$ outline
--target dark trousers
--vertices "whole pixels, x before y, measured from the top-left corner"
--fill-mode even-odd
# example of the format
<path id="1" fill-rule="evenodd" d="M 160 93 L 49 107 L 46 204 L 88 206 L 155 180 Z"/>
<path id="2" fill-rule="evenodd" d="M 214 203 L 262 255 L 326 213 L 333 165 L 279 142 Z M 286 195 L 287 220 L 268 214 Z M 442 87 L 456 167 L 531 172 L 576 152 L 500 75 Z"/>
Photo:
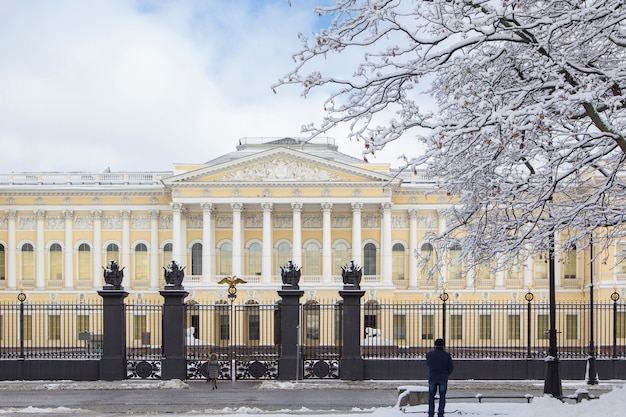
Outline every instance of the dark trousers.
<path id="1" fill-rule="evenodd" d="M 434 417 L 435 400 L 435 396 L 438 389 L 439 395 L 438 417 L 443 417 L 446 401 L 447 385 L 448 381 L 447 380 L 429 380 L 429 398 L 428 417 Z"/>

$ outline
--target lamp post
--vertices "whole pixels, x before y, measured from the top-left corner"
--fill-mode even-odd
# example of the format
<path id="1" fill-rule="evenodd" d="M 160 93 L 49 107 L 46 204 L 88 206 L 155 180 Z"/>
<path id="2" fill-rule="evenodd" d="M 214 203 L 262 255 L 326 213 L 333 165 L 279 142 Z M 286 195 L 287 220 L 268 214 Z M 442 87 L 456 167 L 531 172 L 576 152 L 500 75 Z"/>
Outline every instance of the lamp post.
<path id="1" fill-rule="evenodd" d="M 613 358 L 617 358 L 617 302 L 620 298 L 619 294 L 615 289 L 610 297 L 613 302 Z"/>
<path id="2" fill-rule="evenodd" d="M 527 302 L 527 358 L 531 358 L 531 303 L 534 298 L 534 294 L 530 291 L 531 288 L 529 284 L 528 291 L 524 297 Z"/>
<path id="3" fill-rule="evenodd" d="M 560 375 L 558 351 L 557 344 L 556 315 L 556 299 L 555 276 L 555 234 L 552 230 L 549 235 L 548 250 L 549 286 L 549 345 L 548 356 L 546 359 L 547 365 L 545 382 L 544 383 L 544 393 L 557 398 L 562 398 L 562 387 Z"/>
<path id="4" fill-rule="evenodd" d="M 20 335 L 20 359 L 24 359 L 24 303 L 27 297 L 25 293 L 20 290 L 20 292 L 17 296 L 17 298 L 20 303 L 20 321 L 19 325 Z"/>
<path id="5" fill-rule="evenodd" d="M 442 302 L 443 302 L 442 309 L 442 338 L 445 342 L 446 338 L 446 303 L 449 299 L 449 295 L 446 291 L 446 287 L 444 284 L 443 288 L 443 292 L 442 292 L 439 297 Z"/>
<path id="6" fill-rule="evenodd" d="M 590 307 L 590 314 L 589 318 L 590 322 L 590 335 L 589 346 L 588 369 L 588 375 L 587 384 L 592 385 L 598 384 L 598 381 L 596 377 L 597 373 L 596 366 L 596 357 L 594 336 L 595 332 L 594 323 L 594 284 L 593 280 L 594 276 L 594 262 L 593 239 L 593 234 L 591 234 L 590 239 L 590 301 L 589 299 Z"/>

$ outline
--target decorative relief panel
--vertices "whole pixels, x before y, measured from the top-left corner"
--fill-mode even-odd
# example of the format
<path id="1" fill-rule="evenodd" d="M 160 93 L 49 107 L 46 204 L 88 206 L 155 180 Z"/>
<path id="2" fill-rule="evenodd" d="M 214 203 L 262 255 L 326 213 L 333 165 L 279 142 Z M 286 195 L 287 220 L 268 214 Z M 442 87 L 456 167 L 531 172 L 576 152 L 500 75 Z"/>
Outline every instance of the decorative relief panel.
<path id="1" fill-rule="evenodd" d="M 232 228 L 233 223 L 233 219 L 232 214 L 217 214 L 216 219 L 216 226 L 219 228 Z"/>
<path id="2" fill-rule="evenodd" d="M 188 229 L 202 229 L 203 225 L 203 216 L 199 214 L 189 214 L 187 218 Z"/>
<path id="3" fill-rule="evenodd" d="M 173 227 L 173 217 L 170 215 L 163 215 L 159 216 L 159 228 L 162 229 L 172 229 Z"/>
<path id="4" fill-rule="evenodd" d="M 21 230 L 35 230 L 36 228 L 36 220 L 35 216 L 18 216 L 17 228 Z"/>
<path id="5" fill-rule="evenodd" d="M 7 230 L 8 228 L 8 220 L 6 216 L 0 216 L 0 230 Z"/>
<path id="6" fill-rule="evenodd" d="M 278 158 L 271 161 L 267 161 L 250 167 L 246 167 L 231 174 L 225 176 L 220 180 L 227 181 L 255 181 L 278 180 L 303 181 L 320 181 L 339 180 L 340 178 L 336 174 L 302 162 L 289 160 L 282 158 Z"/>
<path id="7" fill-rule="evenodd" d="M 285 229 L 289 229 L 293 227 L 293 216 L 291 215 L 281 215 L 279 214 L 274 216 L 274 227 L 276 228 Z"/>
<path id="8" fill-rule="evenodd" d="M 381 216 L 378 214 L 362 214 L 361 220 L 362 226 L 362 228 L 379 228 L 380 226 L 380 222 Z"/>
<path id="9" fill-rule="evenodd" d="M 322 216 L 318 214 L 305 214 L 302 216 L 303 220 L 303 227 L 306 228 L 321 228 L 322 226 Z"/>
<path id="10" fill-rule="evenodd" d="M 258 213 L 254 213 L 256 214 L 247 214 L 245 215 L 246 227 L 251 228 L 262 228 L 263 224 L 263 215 Z"/>
<path id="11" fill-rule="evenodd" d="M 51 230 L 60 230 L 64 229 L 64 218 L 61 216 L 49 216 L 45 218 L 46 225 L 46 229 Z"/>
<path id="12" fill-rule="evenodd" d="M 93 217 L 89 215 L 77 215 L 74 219 L 74 228 L 77 229 L 85 230 L 89 230 L 93 229 Z"/>
<path id="13" fill-rule="evenodd" d="M 408 229 L 409 227 L 409 223 L 407 215 L 392 215 L 391 221 L 393 230 L 394 229 Z"/>
<path id="14" fill-rule="evenodd" d="M 121 229 L 122 227 L 122 221 L 121 216 L 103 216 L 102 219 L 102 228 L 105 229 Z"/>
<path id="15" fill-rule="evenodd" d="M 437 222 L 436 215 L 418 215 L 418 228 L 421 229 L 432 230 L 436 230 L 437 228 Z"/>
<path id="16" fill-rule="evenodd" d="M 144 229 L 142 230 L 150 229 L 150 217 L 145 215 L 139 215 L 135 216 L 131 216 L 131 228 L 134 229 Z"/>
<path id="17" fill-rule="evenodd" d="M 338 214 L 340 215 L 333 215 L 331 218 L 332 227 L 335 228 L 350 228 L 350 221 L 351 217 L 352 216 L 348 215 Z"/>

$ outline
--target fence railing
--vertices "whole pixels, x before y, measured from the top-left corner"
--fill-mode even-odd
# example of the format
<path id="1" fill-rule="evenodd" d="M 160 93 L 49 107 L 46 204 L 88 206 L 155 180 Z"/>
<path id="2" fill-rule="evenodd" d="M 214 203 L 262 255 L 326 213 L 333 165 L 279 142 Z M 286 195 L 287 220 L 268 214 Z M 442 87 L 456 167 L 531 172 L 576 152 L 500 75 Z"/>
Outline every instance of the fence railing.
<path id="1" fill-rule="evenodd" d="M 548 350 L 549 306 L 547 302 L 523 302 L 503 303 L 481 302 L 398 302 L 389 303 L 368 301 L 361 306 L 361 353 L 364 358 L 421 358 L 431 349 L 436 338 L 445 338 L 448 351 L 458 358 L 544 358 Z M 103 307 L 96 303 L 19 302 L 15 303 L 0 303 L 0 358 L 100 358 L 102 351 Z M 274 360 L 280 357 L 281 336 L 280 327 L 280 309 L 278 304 L 188 304 L 185 311 L 186 355 L 189 360 L 206 360 L 211 352 L 218 353 L 221 360 Z M 301 305 L 299 344 L 303 360 L 337 359 L 341 357 L 343 337 L 341 302 L 321 303 L 309 301 Z M 128 360 L 159 360 L 162 355 L 162 304 L 126 304 L 126 352 Z M 559 356 L 563 358 L 584 358 L 588 356 L 591 337 L 590 310 L 588 303 L 560 302 L 556 306 L 556 325 Z M 626 305 L 622 301 L 594 304 L 594 347 L 597 358 L 626 358 Z"/>
<path id="2" fill-rule="evenodd" d="M 0 358 L 23 358 L 46 359 L 69 358 L 75 359 L 88 358 L 98 358 L 102 355 L 103 310 L 101 304 L 83 303 L 67 303 L 49 302 L 41 303 L 21 302 L 16 304 L 12 303 L 0 303 Z"/>

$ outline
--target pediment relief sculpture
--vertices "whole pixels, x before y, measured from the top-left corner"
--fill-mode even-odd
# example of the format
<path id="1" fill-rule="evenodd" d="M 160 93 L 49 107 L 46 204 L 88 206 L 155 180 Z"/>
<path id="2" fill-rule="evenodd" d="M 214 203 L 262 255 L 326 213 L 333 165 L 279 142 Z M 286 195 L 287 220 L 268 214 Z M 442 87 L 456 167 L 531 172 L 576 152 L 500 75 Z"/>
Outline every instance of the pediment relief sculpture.
<path id="1" fill-rule="evenodd" d="M 339 176 L 329 171 L 301 162 L 280 158 L 247 167 L 229 174 L 220 179 L 223 181 L 252 181 L 275 180 L 306 181 L 319 181 L 342 180 Z"/>

